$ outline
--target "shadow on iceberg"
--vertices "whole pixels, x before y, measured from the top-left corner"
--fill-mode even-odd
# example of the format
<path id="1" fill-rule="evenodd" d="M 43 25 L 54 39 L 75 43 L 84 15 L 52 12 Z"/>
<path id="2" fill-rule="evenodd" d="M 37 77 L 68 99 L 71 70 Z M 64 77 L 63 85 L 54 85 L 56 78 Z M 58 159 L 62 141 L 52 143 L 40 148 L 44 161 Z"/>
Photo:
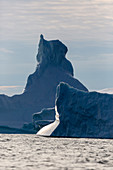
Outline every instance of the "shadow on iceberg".
<path id="1" fill-rule="evenodd" d="M 107 94 L 103 94 L 96 92 L 85 92 L 74 88 L 65 83 L 60 83 L 57 88 L 56 101 L 56 110 L 55 108 L 56 114 L 56 120 L 52 123 L 42 128 L 37 134 L 38 135 L 56 137 L 76 137 L 97 138 L 113 138 L 113 95 Z"/>

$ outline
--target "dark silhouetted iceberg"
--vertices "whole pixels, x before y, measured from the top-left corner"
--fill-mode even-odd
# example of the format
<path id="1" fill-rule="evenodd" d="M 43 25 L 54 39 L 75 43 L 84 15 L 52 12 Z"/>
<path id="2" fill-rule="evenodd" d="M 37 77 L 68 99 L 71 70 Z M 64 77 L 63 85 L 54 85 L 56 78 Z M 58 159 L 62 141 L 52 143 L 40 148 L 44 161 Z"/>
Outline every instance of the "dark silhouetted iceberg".
<path id="1" fill-rule="evenodd" d="M 36 71 L 28 77 L 27 83 L 25 89 L 23 93 L 19 95 L 15 95 L 11 97 L 4 95 L 0 95 L 0 126 L 6 126 L 19 128 L 22 127 L 25 122 L 30 123 L 32 120 L 32 114 L 40 111 L 45 108 L 50 108 L 54 107 L 55 96 L 56 92 L 56 88 L 59 83 L 63 81 L 78 89 L 86 91 L 88 91 L 86 87 L 76 79 L 73 76 L 73 69 L 72 65 L 69 60 L 67 60 L 65 56 L 68 50 L 67 48 L 61 41 L 57 40 L 48 41 L 43 38 L 43 35 L 41 35 L 39 45 L 37 57 L 38 64 L 37 65 Z"/>

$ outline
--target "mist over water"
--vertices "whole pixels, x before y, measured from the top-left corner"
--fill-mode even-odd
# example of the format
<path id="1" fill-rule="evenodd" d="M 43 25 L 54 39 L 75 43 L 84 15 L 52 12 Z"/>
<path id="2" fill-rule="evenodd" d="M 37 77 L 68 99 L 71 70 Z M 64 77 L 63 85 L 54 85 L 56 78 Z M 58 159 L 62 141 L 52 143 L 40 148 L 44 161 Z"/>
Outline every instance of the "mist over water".
<path id="1" fill-rule="evenodd" d="M 0 169 L 4 170 L 18 170 L 22 169 L 27 170 L 44 169 L 50 169 L 54 170 L 61 169 L 86 169 L 88 170 L 107 169 L 111 170 L 113 166 L 113 140 L 104 139 L 100 139 L 74 138 L 53 138 L 39 137 L 35 135 L 5 134 L 1 134 L 0 137 Z"/>

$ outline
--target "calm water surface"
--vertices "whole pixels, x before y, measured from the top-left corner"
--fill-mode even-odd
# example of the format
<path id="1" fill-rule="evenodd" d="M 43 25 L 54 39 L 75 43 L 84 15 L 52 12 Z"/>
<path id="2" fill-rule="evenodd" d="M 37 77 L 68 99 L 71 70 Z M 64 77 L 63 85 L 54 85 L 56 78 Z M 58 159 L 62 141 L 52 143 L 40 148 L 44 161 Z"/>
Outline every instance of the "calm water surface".
<path id="1" fill-rule="evenodd" d="M 69 169 L 77 169 L 77 170 L 81 169 L 94 170 L 102 169 L 107 169 L 112 170 L 113 168 L 113 140 L 105 139 L 107 140 L 97 139 L 90 139 L 84 138 L 86 139 L 66 138 L 52 138 L 38 137 L 35 135 L 30 135 L 4 134 L 6 135 L 2 134 L 0 136 L 0 170 L 19 170 L 23 169 L 28 170 L 43 169 L 41 170 L 49 169 L 53 170 L 62 169 L 68 170 Z"/>

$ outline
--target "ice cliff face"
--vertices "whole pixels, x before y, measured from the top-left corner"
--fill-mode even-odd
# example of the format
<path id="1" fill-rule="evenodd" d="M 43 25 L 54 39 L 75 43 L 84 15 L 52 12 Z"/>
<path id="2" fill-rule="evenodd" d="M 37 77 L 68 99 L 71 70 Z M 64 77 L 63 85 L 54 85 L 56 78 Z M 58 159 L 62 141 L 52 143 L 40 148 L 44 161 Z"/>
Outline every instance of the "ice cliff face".
<path id="1" fill-rule="evenodd" d="M 0 125 L 3 125 L 11 127 L 20 127 L 26 122 L 31 122 L 32 120 L 32 114 L 38 112 L 39 112 L 44 108 L 50 108 L 54 107 L 55 96 L 56 92 L 56 88 L 59 83 L 63 81 L 78 89 L 82 90 L 87 91 L 87 88 L 81 83 L 76 79 L 73 76 L 73 68 L 71 64 L 66 58 L 65 56 L 67 52 L 67 48 L 63 43 L 58 40 L 54 40 L 50 41 L 45 40 L 41 34 L 40 40 L 37 57 L 38 64 L 35 72 L 29 76 L 27 82 L 24 93 L 20 95 L 15 95 L 11 97 L 9 97 L 5 95 L 0 95 Z"/>
<path id="2" fill-rule="evenodd" d="M 60 83 L 60 84 L 57 88 L 57 92 L 56 101 L 57 109 L 59 114 L 60 124 L 52 134 L 51 136 L 56 136 L 75 137 L 84 137 L 105 138 L 113 138 L 113 95 L 109 94 L 103 94 L 96 92 L 86 92 L 78 90 L 64 83 Z"/>

